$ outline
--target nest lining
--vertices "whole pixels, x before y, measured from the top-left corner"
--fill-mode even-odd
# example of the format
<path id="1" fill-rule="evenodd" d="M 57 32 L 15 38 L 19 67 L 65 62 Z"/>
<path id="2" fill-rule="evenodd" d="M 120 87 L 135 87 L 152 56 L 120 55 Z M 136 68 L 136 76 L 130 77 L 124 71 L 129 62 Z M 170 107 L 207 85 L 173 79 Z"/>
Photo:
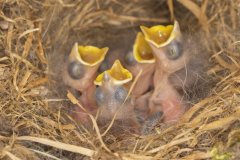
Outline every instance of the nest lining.
<path id="1" fill-rule="evenodd" d="M 240 132 L 239 125 L 240 110 L 239 105 L 239 72 L 240 33 L 236 30 L 240 27 L 239 16 L 239 1 L 196 1 L 192 2 L 180 0 L 174 3 L 162 1 L 149 1 L 137 0 L 132 2 L 111 0 L 83 1 L 79 2 L 65 1 L 20 1 L 13 1 L 1 2 L 0 41 L 0 81 L 1 110 L 0 127 L 0 138 L 1 158 L 8 159 L 59 159 L 80 159 L 86 157 L 109 159 L 113 158 L 126 159 L 198 159 L 239 158 L 239 136 Z M 170 126 L 160 125 L 156 127 L 153 134 L 146 136 L 140 136 L 128 134 L 118 136 L 108 133 L 101 135 L 98 131 L 98 127 L 94 125 L 96 132 L 93 133 L 76 124 L 67 113 L 65 106 L 71 103 L 66 97 L 66 88 L 54 89 L 62 84 L 55 80 L 56 70 L 50 70 L 55 66 L 60 67 L 54 61 L 61 60 L 70 49 L 75 41 L 84 44 L 89 44 L 102 46 L 109 45 L 113 48 L 116 42 L 121 43 L 118 39 L 124 39 L 131 32 L 137 32 L 139 24 L 146 24 L 151 25 L 161 23 L 165 24 L 171 22 L 171 17 L 178 19 L 185 31 L 191 32 L 199 30 L 207 40 L 204 45 L 210 55 L 209 62 L 211 66 L 207 73 L 216 81 L 210 95 L 197 103 L 184 115 L 179 123 Z M 55 98 L 58 93 L 65 95 L 61 98 Z M 48 95 L 50 90 L 57 93 Z"/>

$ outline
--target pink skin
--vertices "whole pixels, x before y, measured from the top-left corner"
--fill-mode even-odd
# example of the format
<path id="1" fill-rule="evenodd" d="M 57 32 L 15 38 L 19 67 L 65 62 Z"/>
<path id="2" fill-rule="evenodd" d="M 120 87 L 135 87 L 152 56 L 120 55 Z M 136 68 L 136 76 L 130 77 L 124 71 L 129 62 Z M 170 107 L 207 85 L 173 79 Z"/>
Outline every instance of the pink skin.
<path id="1" fill-rule="evenodd" d="M 135 64 L 137 65 L 131 66 L 126 66 L 129 71 L 134 75 L 132 76 L 136 78 L 136 77 L 139 73 L 141 70 L 142 72 L 135 85 L 131 93 L 133 97 L 137 98 L 145 93 L 149 88 L 149 87 L 153 85 L 153 81 L 152 78 L 154 71 L 154 64 L 150 64 L 144 63 L 146 64 L 140 63 Z"/>
<path id="2" fill-rule="evenodd" d="M 142 73 L 136 83 L 133 89 L 131 94 L 134 101 L 134 106 L 135 116 L 138 117 L 138 122 L 141 124 L 143 124 L 146 119 L 148 118 L 149 112 L 150 111 L 148 105 L 149 99 L 151 96 L 151 92 L 148 91 L 148 90 L 152 85 L 153 87 L 153 75 L 155 67 L 155 64 L 145 64 L 137 63 L 137 64 L 130 68 L 128 68 L 133 74 L 134 77 L 136 78 L 136 77 L 142 69 Z"/>
<path id="3" fill-rule="evenodd" d="M 148 107 L 149 105 L 149 100 L 152 94 L 151 92 L 149 92 L 145 93 L 146 94 L 140 96 L 135 100 L 134 105 L 134 109 L 137 119 L 138 117 L 138 122 L 141 124 L 143 124 L 148 117 L 150 113 L 150 108 Z"/>
<path id="4" fill-rule="evenodd" d="M 150 87 L 153 86 L 153 76 L 155 68 L 155 63 L 140 63 L 135 61 L 135 64 L 131 65 L 125 65 L 128 70 L 132 73 L 135 78 L 140 74 L 139 78 L 138 78 L 136 83 L 131 93 L 131 97 L 134 102 L 134 111 L 139 123 L 142 124 L 148 117 L 149 111 L 148 102 L 151 95 L 151 93 L 149 90 Z M 141 75 L 140 73 L 141 71 Z"/>
<path id="5" fill-rule="evenodd" d="M 80 79 L 76 80 L 72 78 L 71 77 L 68 73 L 67 67 L 68 67 L 67 62 L 64 66 L 63 73 L 63 79 L 66 85 L 67 85 L 77 90 L 81 93 L 80 99 L 79 100 L 81 105 L 85 108 L 88 113 L 95 115 L 97 108 L 97 107 L 94 96 L 95 90 L 96 88 L 93 82 L 95 79 L 97 74 L 97 70 L 100 65 L 100 64 L 93 67 L 85 67 L 84 69 L 84 73 L 87 73 Z M 78 121 L 85 125 L 85 126 L 89 125 L 89 122 L 91 122 L 90 117 L 86 114 L 87 113 L 78 107 L 75 107 L 73 112 L 72 113 L 73 117 Z"/>
<path id="6" fill-rule="evenodd" d="M 170 83 L 168 79 L 171 74 L 185 67 L 189 60 L 189 56 L 186 52 L 180 57 L 176 60 L 170 60 L 166 57 L 165 52 L 167 52 L 166 47 L 158 48 L 153 45 L 150 43 L 151 48 L 153 49 L 154 55 L 156 59 L 156 65 L 154 77 L 154 91 L 149 101 L 149 107 L 151 111 L 150 111 L 152 114 L 158 112 L 158 111 L 162 111 L 164 116 L 164 122 L 169 122 L 176 121 L 183 114 L 186 109 L 186 104 L 182 101 L 182 97 Z"/>
<path id="7" fill-rule="evenodd" d="M 154 82 L 155 86 L 154 91 L 149 101 L 150 115 L 155 113 L 159 111 L 162 111 L 164 116 L 164 122 L 169 122 L 176 121 L 184 112 L 186 108 L 185 104 L 182 102 L 182 98 L 179 94 L 168 81 L 168 75 L 163 75 L 161 78 L 163 79 L 160 79 L 159 72 L 158 74 L 157 70 L 154 76 Z"/>
<path id="8" fill-rule="evenodd" d="M 81 106 L 76 106 L 74 107 L 74 111 L 72 112 L 71 113 L 73 117 L 76 121 L 81 123 L 82 124 L 86 127 L 90 129 L 92 125 L 91 120 L 88 114 L 95 115 L 96 115 L 98 107 L 97 106 L 94 95 L 95 95 L 95 91 L 96 89 L 95 85 L 91 85 L 86 92 L 82 92 L 82 96 L 81 94 L 79 101 L 83 108 L 84 106 L 85 110 L 84 112 L 84 110 L 79 107 Z"/>
<path id="9" fill-rule="evenodd" d="M 89 113 L 93 115 L 95 115 L 97 111 L 97 105 L 94 97 L 95 93 L 95 89 L 96 89 L 95 85 L 91 85 L 86 92 L 82 92 L 82 95 L 80 96 L 80 100 L 79 100 L 81 104 L 86 110 L 86 111 L 83 110 L 79 107 L 75 108 L 75 112 L 73 114 L 76 120 L 82 123 L 86 126 L 89 126 L 91 121 L 87 113 Z"/>

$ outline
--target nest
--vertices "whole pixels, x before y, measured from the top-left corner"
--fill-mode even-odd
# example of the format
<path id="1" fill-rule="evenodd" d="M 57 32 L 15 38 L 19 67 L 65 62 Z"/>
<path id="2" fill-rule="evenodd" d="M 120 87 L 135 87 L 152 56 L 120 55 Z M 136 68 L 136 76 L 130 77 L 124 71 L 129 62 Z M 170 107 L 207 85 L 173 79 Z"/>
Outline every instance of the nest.
<path id="1" fill-rule="evenodd" d="M 0 3 L 1 7 L 0 18 L 0 94 L 1 98 L 0 109 L 0 158 L 6 159 L 147 159 L 239 159 L 240 141 L 240 63 L 240 35 L 239 31 L 240 23 L 240 1 L 197 0 L 193 1 L 188 0 L 168 1 L 153 0 L 149 1 L 145 0 L 120 1 L 116 0 L 85 0 L 78 2 L 67 0 L 35 1 L 25 0 L 21 1 L 9 0 Z M 194 104 L 175 125 L 168 126 L 160 125 L 155 127 L 152 134 L 143 136 L 132 134 L 123 134 L 119 136 L 103 131 L 94 123 L 94 132 L 90 132 L 82 126 L 77 124 L 69 115 L 66 106 L 76 102 L 71 95 L 67 97 L 67 88 L 63 87 L 58 72 L 62 61 L 71 48 L 73 43 L 77 41 L 83 45 L 87 44 L 114 47 L 114 45 L 124 43 L 123 39 L 128 38 L 131 42 L 130 32 L 136 32 L 139 25 L 167 24 L 173 21 L 177 18 L 183 31 L 191 33 L 198 32 L 205 41 L 201 42 L 210 58 L 208 59 L 210 66 L 206 73 L 210 79 L 214 80 L 214 84 L 208 96 Z M 200 44 L 200 37 L 195 40 Z"/>

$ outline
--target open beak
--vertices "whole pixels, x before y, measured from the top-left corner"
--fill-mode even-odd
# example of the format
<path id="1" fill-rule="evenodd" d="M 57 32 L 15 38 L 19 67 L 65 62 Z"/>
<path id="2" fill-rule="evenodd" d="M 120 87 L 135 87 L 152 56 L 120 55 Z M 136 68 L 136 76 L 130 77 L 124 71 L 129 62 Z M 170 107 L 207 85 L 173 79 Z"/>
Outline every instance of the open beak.
<path id="1" fill-rule="evenodd" d="M 155 61 L 155 59 L 153 55 L 153 52 L 151 48 L 145 39 L 143 34 L 140 31 L 137 35 L 133 48 L 133 55 L 136 61 L 140 63 L 154 63 Z"/>
<path id="2" fill-rule="evenodd" d="M 111 68 L 111 69 L 105 71 L 97 76 L 97 77 L 94 82 L 95 85 L 97 85 L 101 86 L 103 84 L 104 80 L 104 76 L 105 72 L 106 72 L 110 79 L 114 85 L 122 85 L 127 83 L 132 80 L 133 76 L 132 78 L 132 73 L 130 72 L 122 66 L 119 60 L 116 60 Z"/>
<path id="3" fill-rule="evenodd" d="M 144 26 L 140 26 L 141 29 L 144 34 L 146 41 L 153 45 L 157 48 L 163 47 L 167 45 L 174 39 L 180 35 L 181 35 L 180 29 L 179 25 L 177 21 L 175 21 L 173 25 L 169 25 L 165 26 L 161 25 L 157 25 L 149 28 Z"/>
<path id="4" fill-rule="evenodd" d="M 89 66 L 91 67 L 95 66 L 103 61 L 108 50 L 108 48 L 107 47 L 103 48 L 100 48 L 92 46 L 79 46 L 77 42 L 76 44 L 75 42 L 74 47 L 73 47 L 69 57 L 70 59 L 70 61 L 77 60 L 82 64 L 85 66 Z"/>

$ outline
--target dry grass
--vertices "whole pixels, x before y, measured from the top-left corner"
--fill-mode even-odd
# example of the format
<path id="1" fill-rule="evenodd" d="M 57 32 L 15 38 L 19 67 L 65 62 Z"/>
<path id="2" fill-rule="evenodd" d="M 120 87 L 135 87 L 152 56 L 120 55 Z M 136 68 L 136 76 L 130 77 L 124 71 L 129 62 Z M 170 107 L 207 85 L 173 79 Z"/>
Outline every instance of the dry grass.
<path id="1" fill-rule="evenodd" d="M 240 159 L 240 61 L 240 0 L 200 0 L 196 1 L 180 0 L 176 3 L 171 0 L 163 1 L 132 0 L 131 2 L 123 0 L 83 0 L 78 2 L 58 0 L 45 1 L 29 0 L 1 0 L 0 5 L 1 9 L 0 16 L 0 111 L 0 158 L 13 160 L 24 159 L 81 159 L 90 157 L 94 159 L 212 159 Z M 126 37 L 125 31 L 130 28 L 134 28 L 142 24 L 166 23 L 171 21 L 174 17 L 178 19 L 181 25 L 186 31 L 197 30 L 205 37 L 205 46 L 211 57 L 209 61 L 211 67 L 207 73 L 214 79 L 218 80 L 210 95 L 193 106 L 182 118 L 178 123 L 169 127 L 162 126 L 156 127 L 153 134 L 145 136 L 127 134 L 118 137 L 100 130 L 94 122 L 95 133 L 90 132 L 77 124 L 68 116 L 66 107 L 70 102 L 66 97 L 66 88 L 61 88 L 56 91 L 55 87 L 60 85 L 54 80 L 56 68 L 62 66 L 56 64 L 71 47 L 74 41 L 85 44 L 92 44 L 105 45 L 118 37 Z M 63 100 L 55 96 L 60 92 L 64 95 Z M 71 95 L 72 102 L 77 103 Z"/>

